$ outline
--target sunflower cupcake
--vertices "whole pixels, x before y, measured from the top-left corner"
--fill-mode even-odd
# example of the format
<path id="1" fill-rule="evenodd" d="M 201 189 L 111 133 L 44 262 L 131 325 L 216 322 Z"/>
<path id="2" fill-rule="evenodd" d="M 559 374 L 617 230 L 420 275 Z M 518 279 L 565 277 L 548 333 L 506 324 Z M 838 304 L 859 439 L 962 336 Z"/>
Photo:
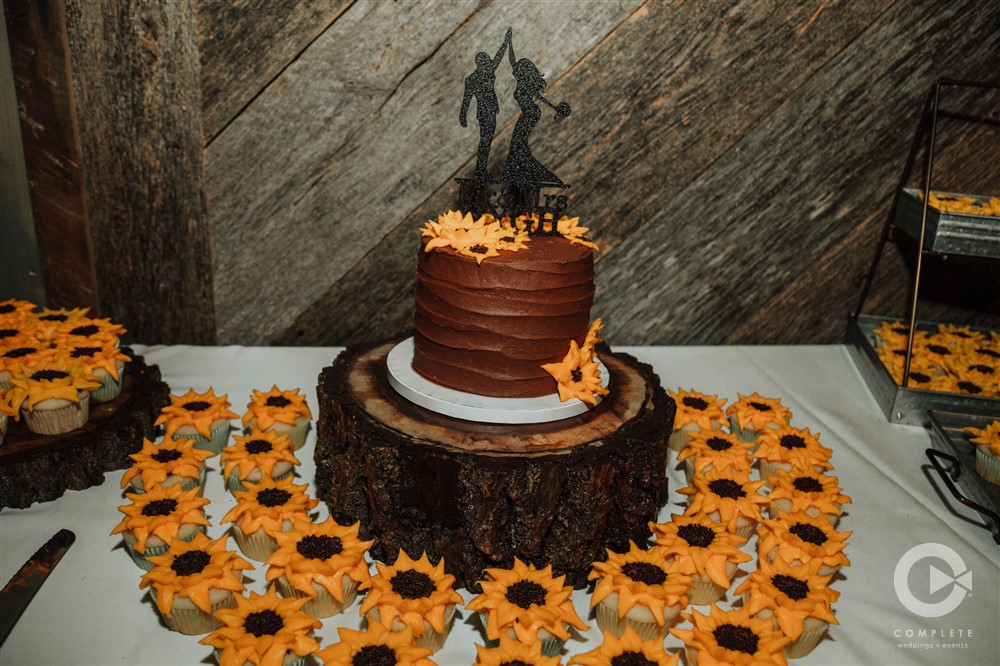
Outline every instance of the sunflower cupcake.
<path id="1" fill-rule="evenodd" d="M 356 596 L 359 583 L 369 579 L 369 569 L 364 555 L 374 542 L 358 540 L 359 523 L 347 527 L 339 525 L 331 516 L 319 524 L 300 517 L 292 517 L 292 529 L 273 533 L 279 547 L 265 561 L 269 565 L 266 575 L 268 581 L 273 580 L 282 596 L 309 599 L 301 609 L 314 617 L 325 618 L 339 613 L 352 604 Z"/>
<path id="2" fill-rule="evenodd" d="M 790 410 L 783 405 L 779 399 L 765 397 L 755 392 L 747 397 L 738 393 L 738 400 L 730 405 L 726 410 L 726 414 L 729 419 L 731 431 L 744 441 L 754 443 L 759 435 L 770 428 L 776 428 L 789 422 L 792 417 Z"/>
<path id="3" fill-rule="evenodd" d="M 731 433 L 716 429 L 701 429 L 691 434 L 688 444 L 678 456 L 678 460 L 685 460 L 685 474 L 689 484 L 696 473 L 705 473 L 715 469 L 724 470 L 735 469 L 749 472 L 753 459 L 750 444 Z"/>
<path id="4" fill-rule="evenodd" d="M 773 561 L 779 556 L 790 564 L 797 565 L 817 558 L 822 564 L 818 571 L 820 576 L 831 576 L 844 566 L 849 566 L 850 562 L 843 552 L 851 532 L 837 532 L 825 517 L 814 517 L 802 511 L 789 514 L 779 512 L 777 519 L 766 520 L 761 524 L 758 536 L 758 555 L 761 560 Z"/>
<path id="5" fill-rule="evenodd" d="M 126 363 L 132 358 L 122 352 L 112 341 L 105 341 L 99 344 L 82 342 L 62 347 L 67 357 L 81 364 L 84 369 L 100 379 L 102 383 L 101 387 L 92 392 L 91 399 L 93 403 L 109 402 L 121 394 Z"/>
<path id="6" fill-rule="evenodd" d="M 832 612 L 831 604 L 839 598 L 839 592 L 828 587 L 829 577 L 821 577 L 817 573 L 822 563 L 816 560 L 797 566 L 790 565 L 779 557 L 773 563 L 762 559 L 759 568 L 737 587 L 736 592 L 744 596 L 744 606 L 752 616 L 763 618 L 773 617 L 775 629 L 780 631 L 792 641 L 782 648 L 787 658 L 794 659 L 804 656 L 813 650 L 826 631 L 830 623 L 838 623 Z"/>
<path id="7" fill-rule="evenodd" d="M 210 500 L 197 496 L 197 489 L 182 491 L 179 485 L 153 486 L 143 494 L 125 493 L 131 504 L 120 506 L 119 511 L 126 515 L 110 534 L 122 534 L 128 552 L 137 566 L 148 571 L 154 566 L 148 558 L 166 553 L 171 541 L 177 539 L 189 541 L 211 524 L 204 515 L 203 508 Z"/>
<path id="8" fill-rule="evenodd" d="M 257 484 L 265 477 L 275 480 L 279 480 L 293 476 L 295 466 L 301 464 L 292 452 L 293 444 L 289 438 L 274 431 L 263 431 L 255 429 L 245 436 L 235 436 L 233 444 L 223 449 L 220 459 L 223 465 L 223 475 L 226 480 L 226 486 L 231 492 L 245 491 L 248 484 Z"/>
<path id="9" fill-rule="evenodd" d="M 53 360 L 42 360 L 23 366 L 12 374 L 10 392 L 11 407 L 20 411 L 29 430 L 37 434 L 52 435 L 66 433 L 83 426 L 89 418 L 90 392 L 100 387 L 101 383 L 78 363 L 73 363 L 61 357 Z"/>
<path id="10" fill-rule="evenodd" d="M 819 473 L 812 469 L 802 469 L 794 468 L 789 471 L 779 470 L 777 476 L 773 478 L 773 486 L 767 497 L 770 501 L 769 516 L 774 519 L 781 513 L 791 513 L 804 510 L 808 515 L 815 517 L 822 515 L 835 526 L 839 520 L 843 505 L 852 502 L 850 497 L 843 494 L 837 477 Z"/>
<path id="11" fill-rule="evenodd" d="M 680 652 L 669 655 L 665 651 L 662 637 L 654 639 L 643 639 L 632 627 L 626 627 L 623 633 L 620 637 L 611 632 L 604 631 L 602 644 L 593 650 L 570 659 L 567 666 L 618 666 L 635 664 L 637 666 L 678 666 Z"/>
<path id="12" fill-rule="evenodd" d="M 450 630 L 457 604 L 462 602 L 462 598 L 454 589 L 455 576 L 445 573 L 443 557 L 435 566 L 431 564 L 425 552 L 415 562 L 404 551 L 400 550 L 396 560 L 392 565 L 375 564 L 379 573 L 361 582 L 360 587 L 368 591 L 359 612 L 366 616 L 369 623 L 379 623 L 394 631 L 409 627 L 413 632 L 415 646 L 430 648 L 434 653 L 442 647 Z"/>
<path id="13" fill-rule="evenodd" d="M 598 626 L 605 632 L 621 637 L 629 626 L 644 640 L 663 639 L 682 608 L 686 607 L 693 582 L 691 576 L 677 572 L 667 562 L 661 549 L 643 550 L 631 542 L 627 553 L 616 553 L 608 549 L 606 561 L 595 562 L 588 580 L 597 580 L 591 599 L 591 607 L 595 607 Z"/>
<path id="14" fill-rule="evenodd" d="M 256 429 L 263 431 L 272 431 L 290 438 L 296 451 L 304 445 L 311 422 L 312 416 L 304 395 L 300 394 L 299 389 L 283 390 L 274 385 L 271 390 L 264 392 L 254 389 L 242 419 L 242 423 L 246 432 Z"/>
<path id="15" fill-rule="evenodd" d="M 584 631 L 588 628 L 576 613 L 571 599 L 572 587 L 564 585 L 565 576 L 553 577 L 550 565 L 541 570 L 516 559 L 510 569 L 490 568 L 485 570 L 486 580 L 479 581 L 483 592 L 466 604 L 467 609 L 479 612 L 484 621 L 488 648 L 497 645 L 501 635 L 506 634 L 528 645 L 540 638 L 542 642 L 542 653 L 547 656 L 558 655 L 569 636 L 567 625 Z"/>
<path id="16" fill-rule="evenodd" d="M 969 441 L 976 446 L 975 471 L 983 478 L 991 483 L 1000 485 L 1000 421 L 994 421 L 982 429 L 971 427 L 963 429 L 972 436 Z"/>
<path id="17" fill-rule="evenodd" d="M 692 577 L 693 586 L 689 595 L 689 603 L 697 605 L 705 604 L 719 600 L 728 589 L 740 563 L 751 561 L 752 557 L 739 549 L 746 541 L 703 515 L 687 516 L 673 514 L 669 523 L 650 523 L 649 527 L 653 533 L 656 548 L 661 551 L 672 570 Z"/>
<path id="18" fill-rule="evenodd" d="M 214 455 L 220 453 L 228 441 L 231 420 L 239 416 L 228 409 L 230 405 L 226 395 L 216 397 L 211 387 L 206 393 L 200 393 L 190 390 L 182 396 L 169 395 L 171 404 L 162 409 L 154 424 L 164 425 L 166 438 L 183 437 L 195 438 L 197 447 L 209 450 Z"/>
<path id="19" fill-rule="evenodd" d="M 281 480 L 263 479 L 248 490 L 234 493 L 237 503 L 223 518 L 222 523 L 231 522 L 234 537 L 242 553 L 255 561 L 264 562 L 279 546 L 273 534 L 292 529 L 292 519 L 296 517 L 311 520 L 309 512 L 318 504 L 318 500 L 310 498 L 305 492 L 307 485 L 293 485 L 291 476 Z"/>
<path id="20" fill-rule="evenodd" d="M 53 360 L 57 354 L 56 350 L 52 349 L 42 342 L 29 330 L 25 330 L 14 335 L 3 339 L 0 349 L 0 387 L 8 388 L 12 386 L 11 381 L 14 373 L 21 371 L 24 367 L 34 365 L 40 362 Z"/>
<path id="21" fill-rule="evenodd" d="M 37 307 L 34 303 L 26 300 L 12 298 L 0 300 L 0 317 L 16 317 L 34 313 Z"/>
<path id="22" fill-rule="evenodd" d="M 157 609 L 169 628 L 184 634 L 205 634 L 223 624 L 213 615 L 218 609 L 235 607 L 236 603 L 233 593 L 243 591 L 243 570 L 253 569 L 253 565 L 225 548 L 228 536 L 212 541 L 203 533 L 197 533 L 191 541 L 172 540 L 166 553 L 148 558 L 153 566 L 140 582 L 140 589 L 149 588 Z"/>
<path id="23" fill-rule="evenodd" d="M 758 492 L 765 482 L 751 480 L 748 471 L 731 468 L 727 470 L 715 469 L 693 477 L 691 485 L 677 491 L 682 494 L 690 495 L 691 499 L 685 511 L 685 515 L 705 514 L 712 520 L 720 523 L 728 530 L 745 539 L 749 539 L 756 531 L 758 523 L 763 519 L 761 508 L 768 505 L 769 499 Z"/>
<path id="24" fill-rule="evenodd" d="M 52 333 L 52 340 L 59 347 L 73 346 L 80 344 L 101 345 L 107 342 L 115 346 L 119 345 L 121 335 L 125 332 L 125 328 L 108 318 L 96 318 L 82 317 L 65 321 L 58 324 Z"/>
<path id="25" fill-rule="evenodd" d="M 129 456 L 135 463 L 123 474 L 121 481 L 122 488 L 129 487 L 133 493 L 144 493 L 148 488 L 178 484 L 182 490 L 199 489 L 198 495 L 204 494 L 202 490 L 205 474 L 205 461 L 211 454 L 205 450 L 194 448 L 194 441 L 189 439 L 166 440 L 158 444 L 144 438 L 142 448 L 136 453 Z"/>
<path id="26" fill-rule="evenodd" d="M 803 469 L 815 469 L 818 473 L 833 468 L 829 461 L 833 451 L 821 445 L 819 441 L 819 434 L 813 434 L 807 429 L 800 429 L 787 425 L 776 428 L 770 429 L 760 435 L 757 446 L 753 454 L 759 461 L 760 478 L 767 481 L 776 475 L 778 470 L 789 471 L 793 466 Z"/>
<path id="27" fill-rule="evenodd" d="M 477 653 L 477 660 L 473 666 L 563 666 L 558 656 L 547 656 L 542 653 L 542 640 L 537 640 L 529 645 L 522 643 L 506 634 L 501 634 L 498 646 L 488 647 L 476 645 Z"/>
<path id="28" fill-rule="evenodd" d="M 673 430 L 668 441 L 668 449 L 677 453 L 681 452 L 687 444 L 690 437 L 698 431 L 711 431 L 726 427 L 729 423 L 723 410 L 726 400 L 719 399 L 717 395 L 708 395 L 689 389 L 678 388 L 677 391 L 668 391 L 670 397 L 674 399 L 676 406 L 676 412 L 673 425 Z"/>
<path id="29" fill-rule="evenodd" d="M 317 652 L 315 656 L 323 666 L 355 666 L 359 664 L 383 664 L 397 666 L 435 666 L 435 662 L 427 658 L 431 653 L 430 649 L 414 645 L 412 631 L 408 626 L 399 632 L 394 632 L 378 623 L 372 623 L 363 631 L 357 631 L 341 627 L 337 629 L 339 641 Z"/>
<path id="30" fill-rule="evenodd" d="M 695 610 L 683 616 L 692 623 L 692 629 L 671 628 L 671 633 L 683 641 L 686 653 L 686 663 L 690 666 L 711 666 L 718 665 L 752 666 L 787 665 L 787 660 L 782 649 L 790 640 L 773 628 L 773 621 L 769 618 L 753 618 L 746 607 L 726 612 L 712 603 L 709 615 L 704 615 Z"/>
<path id="31" fill-rule="evenodd" d="M 224 624 L 199 642 L 215 647 L 220 666 L 306 666 L 311 655 L 319 649 L 319 644 L 312 635 L 313 630 L 322 627 L 321 623 L 300 610 L 305 599 L 280 599 L 272 587 L 264 596 L 251 592 L 249 596 L 236 595 L 236 607 L 223 609 L 216 612 L 216 617 Z"/>

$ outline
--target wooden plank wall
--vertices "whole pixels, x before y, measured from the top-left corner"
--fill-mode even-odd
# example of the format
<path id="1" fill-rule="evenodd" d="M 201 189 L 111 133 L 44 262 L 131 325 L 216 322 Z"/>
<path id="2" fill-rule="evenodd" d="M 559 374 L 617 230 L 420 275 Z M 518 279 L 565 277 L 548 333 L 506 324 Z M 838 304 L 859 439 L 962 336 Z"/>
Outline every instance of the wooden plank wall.
<path id="1" fill-rule="evenodd" d="M 546 112 L 532 137 L 532 148 L 570 187 L 570 206 L 599 243 L 596 314 L 604 317 L 611 344 L 839 343 L 868 268 L 929 89 L 939 77 L 996 81 L 1000 58 L 1000 4 L 968 0 L 934 4 L 917 0 L 690 1 L 632 0 L 577 2 L 429 2 L 209 0 L 192 5 L 159 0 L 95 3 L 67 0 L 71 74 L 90 96 L 80 123 L 87 191 L 102 310 L 127 322 L 139 341 L 330 345 L 385 337 L 409 328 L 418 226 L 454 203 L 454 177 L 472 174 L 477 134 L 457 123 L 463 83 L 479 50 L 495 53 L 510 25 L 517 56 L 531 58 L 546 74 L 548 100 L 570 102 L 573 114 L 558 123 Z M 950 95 L 945 107 L 935 187 L 1000 194 L 1000 96 Z M 929 264 L 924 318 L 1000 328 L 1000 263 L 951 258 Z M 883 260 L 867 311 L 899 316 L 906 314 L 914 248 L 901 238 Z M 517 113 L 507 63 L 498 70 L 499 119 L 492 161 L 499 170 Z M 146 65 L 88 73 L 84 57 L 105 63 L 138 32 L 152 48 L 124 54 Z M 120 255 L 138 251 L 140 230 L 158 239 L 142 264 L 158 281 L 135 281 Z M 166 326 L 160 300 L 174 283 L 188 304 L 180 326 Z M 129 94 L 129 115 L 115 117 L 132 131 L 109 137 L 107 111 L 121 106 L 98 97 Z M 124 173 L 110 155 L 158 168 Z M 24 40 L 23 27 L 7 18 L 14 45 Z M 160 206 L 157 192 L 182 203 Z M 176 257 L 165 239 L 184 247 Z"/>

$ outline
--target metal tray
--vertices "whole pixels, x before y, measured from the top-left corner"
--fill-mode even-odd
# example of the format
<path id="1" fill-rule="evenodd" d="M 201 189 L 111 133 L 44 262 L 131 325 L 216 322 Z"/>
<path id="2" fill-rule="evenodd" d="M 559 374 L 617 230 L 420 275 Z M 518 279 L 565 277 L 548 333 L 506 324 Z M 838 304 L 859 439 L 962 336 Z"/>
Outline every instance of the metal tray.
<path id="1" fill-rule="evenodd" d="M 857 319 L 848 318 L 848 348 L 851 356 L 876 400 L 891 423 L 925 426 L 929 424 L 929 409 L 977 415 L 1000 419 L 1000 399 L 899 387 L 876 355 L 874 329 L 887 319 L 893 318 L 871 315 L 859 315 Z M 937 332 L 937 323 L 917 321 L 917 329 L 932 332 Z"/>
<path id="2" fill-rule="evenodd" d="M 1000 486 L 988 482 L 975 472 L 975 445 L 969 441 L 971 436 L 963 431 L 965 427 L 983 428 L 993 420 L 989 417 L 932 410 L 930 416 L 933 449 L 926 449 L 926 455 L 943 479 L 954 497 L 961 503 L 974 509 L 982 515 L 996 542 L 1000 544 Z M 948 463 L 947 468 L 941 465 L 941 459 Z"/>
<path id="3" fill-rule="evenodd" d="M 937 253 L 1000 258 L 1000 217 L 948 212 L 943 212 L 928 205 L 924 248 Z M 904 188 L 900 195 L 894 224 L 904 230 L 915 239 L 919 239 L 923 202 L 918 196 L 919 188 Z M 951 193 L 960 197 L 971 197 L 979 201 L 988 201 L 988 196 Z"/>

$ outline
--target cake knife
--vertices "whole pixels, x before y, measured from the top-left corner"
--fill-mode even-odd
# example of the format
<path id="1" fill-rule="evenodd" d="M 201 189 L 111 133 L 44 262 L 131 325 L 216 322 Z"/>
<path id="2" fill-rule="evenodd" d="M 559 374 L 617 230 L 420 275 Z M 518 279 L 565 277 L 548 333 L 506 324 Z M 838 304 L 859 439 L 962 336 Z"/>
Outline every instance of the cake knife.
<path id="1" fill-rule="evenodd" d="M 49 574 L 75 540 L 75 534 L 67 529 L 61 529 L 31 556 L 0 592 L 0 646 L 4 643 L 13 627 Z"/>

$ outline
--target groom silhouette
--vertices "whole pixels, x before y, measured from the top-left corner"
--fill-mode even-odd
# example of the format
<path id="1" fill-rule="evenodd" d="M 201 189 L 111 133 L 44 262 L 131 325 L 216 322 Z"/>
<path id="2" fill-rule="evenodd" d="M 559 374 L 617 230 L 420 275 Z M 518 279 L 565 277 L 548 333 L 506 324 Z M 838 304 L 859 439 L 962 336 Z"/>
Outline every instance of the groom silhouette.
<path id="1" fill-rule="evenodd" d="M 460 114 L 460 125 L 467 128 L 467 112 L 474 97 L 476 101 L 476 116 L 479 126 L 480 134 L 475 173 L 475 180 L 482 182 L 489 180 L 487 165 L 491 145 L 496 129 L 496 118 L 499 108 L 495 90 L 495 72 L 511 42 L 512 31 L 509 27 L 504 42 L 492 60 L 486 52 L 476 53 L 476 70 L 465 79 L 464 93 Z"/>

